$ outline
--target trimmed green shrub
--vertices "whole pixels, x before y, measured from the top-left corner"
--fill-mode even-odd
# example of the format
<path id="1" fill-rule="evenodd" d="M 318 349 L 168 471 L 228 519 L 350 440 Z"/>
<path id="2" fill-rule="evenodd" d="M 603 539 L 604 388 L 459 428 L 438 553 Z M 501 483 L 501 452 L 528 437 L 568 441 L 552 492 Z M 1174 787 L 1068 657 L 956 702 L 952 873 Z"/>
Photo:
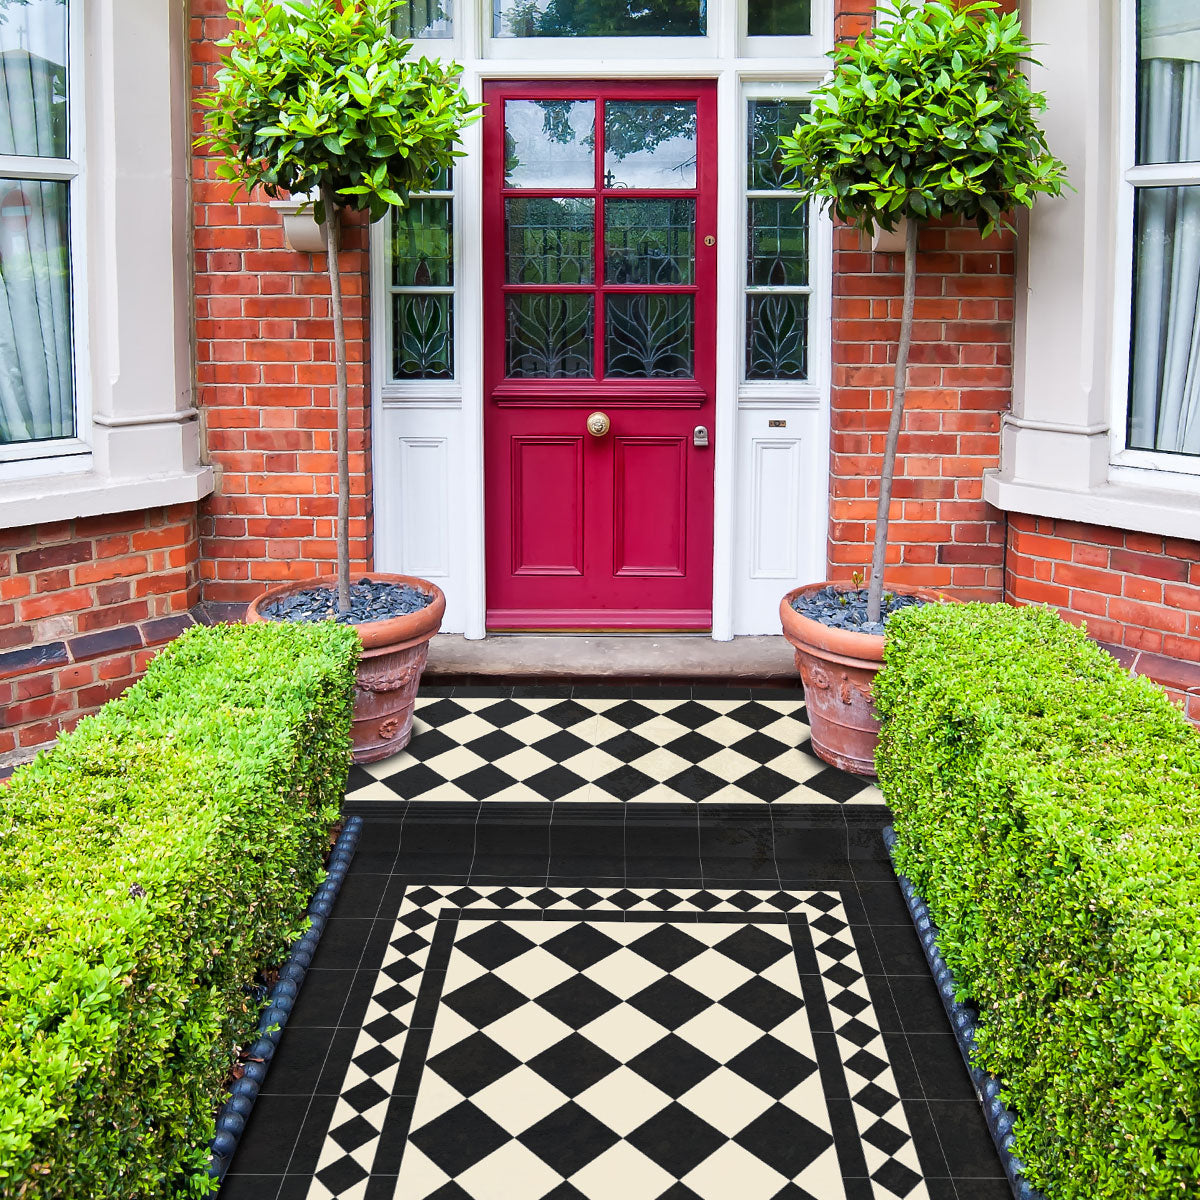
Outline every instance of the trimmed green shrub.
<path id="1" fill-rule="evenodd" d="M 977 1062 L 1001 1078 L 1016 1114 L 1016 1149 L 1030 1180 L 1052 1200 L 1151 1199 L 1196 1195 L 1200 1189 L 1200 736 L 1157 687 L 1128 675 L 1111 657 L 1048 609 L 972 604 L 911 609 L 891 621 L 874 699 L 884 723 L 877 759 L 881 785 L 895 813 L 897 864 L 926 900 L 940 928 L 939 944 L 963 991 L 980 1009 Z"/>
<path id="2" fill-rule="evenodd" d="M 250 1036 L 260 1008 L 249 993 L 256 969 L 277 962 L 302 924 L 346 777 L 358 637 L 343 625 L 268 624 L 191 629 L 157 656 L 140 682 L 18 773 L 0 794 L 0 1197 L 149 1198 L 203 1195 L 213 1189 L 206 1172 L 216 1102 L 236 1046 Z"/>

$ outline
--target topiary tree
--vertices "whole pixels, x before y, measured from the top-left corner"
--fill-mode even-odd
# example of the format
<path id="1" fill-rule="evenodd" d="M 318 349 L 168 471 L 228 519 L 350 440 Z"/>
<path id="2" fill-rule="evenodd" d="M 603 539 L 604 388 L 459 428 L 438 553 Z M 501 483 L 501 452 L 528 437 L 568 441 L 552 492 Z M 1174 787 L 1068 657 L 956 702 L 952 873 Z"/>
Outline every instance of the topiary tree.
<path id="1" fill-rule="evenodd" d="M 915 299 L 918 237 L 923 221 L 946 217 L 975 222 L 985 237 L 999 228 L 1012 229 L 1008 214 L 1018 207 L 1031 207 L 1039 194 L 1060 195 L 1065 182 L 1065 165 L 1050 153 L 1036 115 L 1046 107 L 1043 95 L 1032 91 L 1023 69 L 1032 56 L 1017 15 L 1000 13 L 992 0 L 957 6 L 933 0 L 923 3 L 893 0 L 877 10 L 883 18 L 873 32 L 833 51 L 833 76 L 813 94 L 811 110 L 791 134 L 782 138 L 784 165 L 800 170 L 796 186 L 804 197 L 827 205 L 837 218 L 870 234 L 878 227 L 891 231 L 906 219 L 903 304 L 890 418 L 882 468 L 868 595 L 868 621 L 880 621 L 889 515 L 898 441 L 902 426 Z"/>
<path id="2" fill-rule="evenodd" d="M 411 193 L 427 189 L 454 163 L 461 128 L 476 112 L 459 84 L 457 64 L 407 57 L 413 45 L 392 36 L 392 17 L 403 0 L 228 0 L 234 29 L 219 45 L 227 47 L 213 92 L 199 101 L 207 108 L 206 131 L 196 142 L 219 155 L 218 176 L 248 193 L 260 186 L 269 194 L 315 195 L 315 218 L 324 224 L 335 338 L 338 429 L 337 601 L 339 614 L 349 610 L 349 476 L 347 363 L 339 263 L 340 233 L 337 210 L 348 207 L 364 211 L 376 222 L 392 207 L 406 206 Z"/>

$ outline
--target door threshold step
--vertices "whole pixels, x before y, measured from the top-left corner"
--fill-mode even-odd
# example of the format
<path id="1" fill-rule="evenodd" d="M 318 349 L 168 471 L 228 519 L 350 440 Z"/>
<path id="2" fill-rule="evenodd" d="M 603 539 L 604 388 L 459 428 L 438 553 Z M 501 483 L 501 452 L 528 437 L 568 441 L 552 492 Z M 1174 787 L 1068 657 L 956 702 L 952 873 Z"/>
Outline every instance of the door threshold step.
<path id="1" fill-rule="evenodd" d="M 725 642 L 688 634 L 624 635 L 569 635 L 561 634 L 502 634 L 471 641 L 460 635 L 440 634 L 431 641 L 426 677 L 486 677 L 527 680 L 596 679 L 651 680 L 774 681 L 799 683 L 791 648 L 780 635 L 743 636 Z"/>

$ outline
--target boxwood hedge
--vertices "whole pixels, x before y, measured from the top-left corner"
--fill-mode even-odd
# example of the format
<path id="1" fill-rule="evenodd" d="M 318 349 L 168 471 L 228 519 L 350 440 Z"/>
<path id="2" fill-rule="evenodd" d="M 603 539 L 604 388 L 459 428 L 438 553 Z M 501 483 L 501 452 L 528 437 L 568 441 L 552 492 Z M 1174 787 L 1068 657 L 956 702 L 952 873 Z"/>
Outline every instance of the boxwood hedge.
<path id="1" fill-rule="evenodd" d="M 279 959 L 319 878 L 330 823 L 337 813 L 347 765 L 357 635 L 343 626 L 270 624 L 191 629 L 160 654 L 139 683 L 13 777 L 0 794 L 0 1196 L 32 1198 L 169 1197 L 205 1194 L 213 1188 L 206 1174 L 214 1107 L 235 1046 L 248 1036 L 259 1013 L 248 989 L 257 969 Z"/>
<path id="2" fill-rule="evenodd" d="M 884 725 L 877 757 L 881 785 L 895 812 L 899 866 L 927 901 L 940 929 L 939 943 L 963 991 L 980 1009 L 979 1064 L 1001 1077 L 1018 1118 L 1015 1146 L 1030 1179 L 1051 1200 L 1184 1197 L 1200 1193 L 1200 735 L 1152 683 L 1129 677 L 1111 657 L 1049 610 L 970 604 L 913 609 L 894 619 L 874 697 Z"/>

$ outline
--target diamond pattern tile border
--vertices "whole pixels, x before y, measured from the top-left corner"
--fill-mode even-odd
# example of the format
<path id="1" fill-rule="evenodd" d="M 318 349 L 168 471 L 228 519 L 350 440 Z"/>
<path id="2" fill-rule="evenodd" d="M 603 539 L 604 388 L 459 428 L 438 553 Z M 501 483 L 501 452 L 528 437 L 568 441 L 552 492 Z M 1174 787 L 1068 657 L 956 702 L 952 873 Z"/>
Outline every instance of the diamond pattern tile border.
<path id="1" fill-rule="evenodd" d="M 826 765 L 812 754 L 804 702 L 794 699 L 740 700 L 629 699 L 614 696 L 610 699 L 418 698 L 410 747 L 396 756 L 352 771 L 346 799 L 356 805 L 403 800 L 475 802 L 581 801 L 653 803 L 883 804 L 883 798 L 874 784 Z"/>
<path id="2" fill-rule="evenodd" d="M 867 1179 L 874 1200 L 929 1200 L 916 1151 L 842 902 L 834 891 L 413 885 L 403 898 L 308 1192 L 308 1200 L 372 1200 L 377 1197 L 490 1200 L 519 1176 L 522 1196 L 722 1197 L 735 1180 L 739 1195 L 828 1200 L 833 1141 L 842 1174 Z M 854 1131 L 830 1122 L 825 1094 L 830 1073 L 846 1084 Z M 811 1019 L 798 1016 L 804 1007 L 829 1012 L 837 1054 L 814 1048 Z M 794 948 L 809 962 L 801 1000 Z"/>

